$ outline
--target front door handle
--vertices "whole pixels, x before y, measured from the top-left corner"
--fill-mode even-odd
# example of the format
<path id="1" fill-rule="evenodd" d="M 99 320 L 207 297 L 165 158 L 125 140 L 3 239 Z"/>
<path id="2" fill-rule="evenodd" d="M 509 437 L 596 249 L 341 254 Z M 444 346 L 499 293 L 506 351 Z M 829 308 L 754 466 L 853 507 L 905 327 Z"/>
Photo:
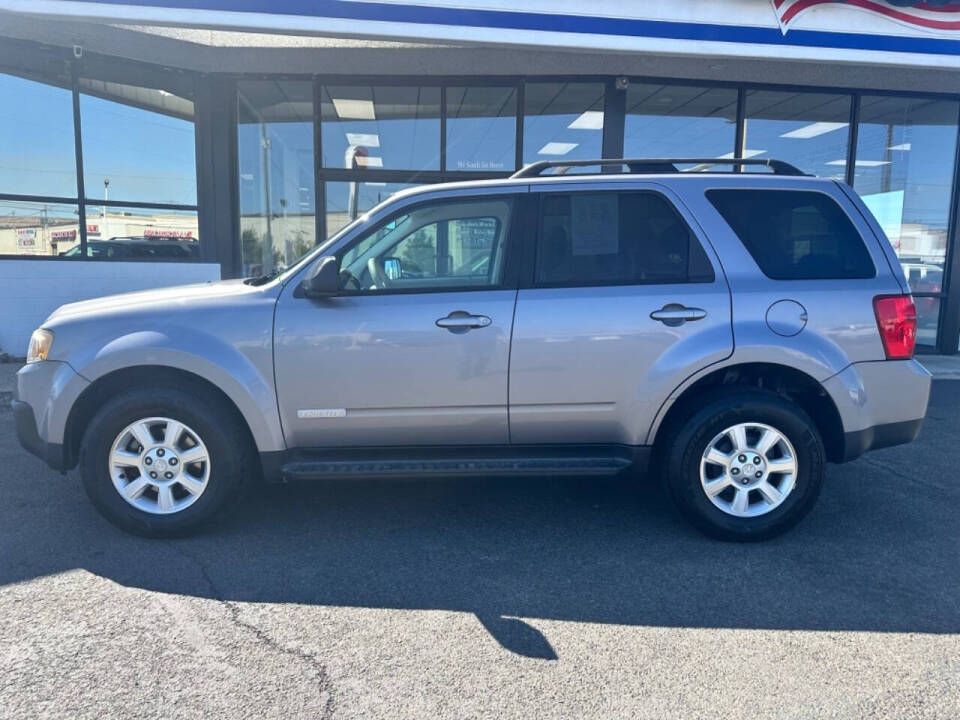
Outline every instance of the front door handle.
<path id="1" fill-rule="evenodd" d="M 687 307 L 683 305 L 675 303 L 671 303 L 664 306 L 662 309 L 651 312 L 650 318 L 662 322 L 666 325 L 673 327 L 681 325 L 686 322 L 699 320 L 705 318 L 707 314 L 704 309 L 693 307 Z"/>
<path id="2" fill-rule="evenodd" d="M 491 325 L 492 321 L 489 317 L 482 315 L 473 315 L 464 311 L 454 311 L 447 316 L 436 320 L 436 325 L 455 333 L 462 333 L 477 328 L 482 328 Z"/>

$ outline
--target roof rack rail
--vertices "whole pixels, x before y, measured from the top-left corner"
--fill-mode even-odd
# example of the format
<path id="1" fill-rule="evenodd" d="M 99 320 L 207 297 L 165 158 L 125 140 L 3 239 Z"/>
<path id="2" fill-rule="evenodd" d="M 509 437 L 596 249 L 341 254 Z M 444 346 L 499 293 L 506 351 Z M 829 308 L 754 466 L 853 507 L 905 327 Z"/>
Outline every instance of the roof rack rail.
<path id="1" fill-rule="evenodd" d="M 526 165 L 512 175 L 511 178 L 523 178 L 538 177 L 547 169 L 557 167 L 568 168 L 598 165 L 604 167 L 620 165 L 628 167 L 630 173 L 637 174 L 683 173 L 676 165 L 696 165 L 698 171 L 717 165 L 748 166 L 748 165 L 767 166 L 775 175 L 808 176 L 803 171 L 784 161 L 773 159 L 741 158 L 697 158 L 613 159 L 560 160 L 539 161 Z"/>

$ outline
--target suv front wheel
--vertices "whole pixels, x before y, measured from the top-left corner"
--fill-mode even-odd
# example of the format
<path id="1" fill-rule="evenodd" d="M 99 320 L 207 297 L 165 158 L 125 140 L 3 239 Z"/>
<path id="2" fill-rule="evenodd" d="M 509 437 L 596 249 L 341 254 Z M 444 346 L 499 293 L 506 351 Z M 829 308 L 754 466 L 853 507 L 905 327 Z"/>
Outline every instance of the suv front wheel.
<path id="1" fill-rule="evenodd" d="M 84 487 L 92 502 L 109 521 L 127 531 L 150 536 L 174 536 L 188 533 L 218 516 L 234 504 L 259 470 L 259 460 L 235 411 L 211 393 L 199 388 L 188 391 L 175 387 L 156 387 L 125 392 L 112 399 L 95 415 L 85 433 L 81 447 L 80 472 Z"/>
<path id="2" fill-rule="evenodd" d="M 708 399 L 671 437 L 666 451 L 667 483 L 670 494 L 682 514 L 701 531 L 719 539 L 745 541 L 768 539 L 784 532 L 796 524 L 810 511 L 818 496 L 823 482 L 825 459 L 823 443 L 815 424 L 801 408 L 782 396 L 765 390 L 742 390 L 720 391 Z"/>

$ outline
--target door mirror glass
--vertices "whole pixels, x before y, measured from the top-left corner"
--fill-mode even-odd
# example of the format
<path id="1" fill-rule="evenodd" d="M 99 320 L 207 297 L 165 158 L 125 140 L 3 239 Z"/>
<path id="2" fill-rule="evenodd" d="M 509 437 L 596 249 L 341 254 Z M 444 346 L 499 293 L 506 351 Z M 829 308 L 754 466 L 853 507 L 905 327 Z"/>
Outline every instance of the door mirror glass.
<path id="1" fill-rule="evenodd" d="M 384 269 L 387 279 L 394 280 L 401 278 L 402 274 L 402 263 L 400 258 L 394 257 L 386 257 L 383 262 Z"/>
<path id="2" fill-rule="evenodd" d="M 337 295 L 339 290 L 338 269 L 338 262 L 335 256 L 324 256 L 317 261 L 301 284 L 303 294 L 309 297 L 331 297 Z"/>

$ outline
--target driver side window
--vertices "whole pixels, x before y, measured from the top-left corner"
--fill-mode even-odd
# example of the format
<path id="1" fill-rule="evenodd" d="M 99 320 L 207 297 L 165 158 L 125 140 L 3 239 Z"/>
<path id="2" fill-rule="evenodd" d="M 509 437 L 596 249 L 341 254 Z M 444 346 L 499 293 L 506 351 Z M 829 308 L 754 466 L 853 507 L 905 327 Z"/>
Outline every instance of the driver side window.
<path id="1" fill-rule="evenodd" d="M 408 213 L 393 218 L 360 239 L 342 255 L 340 288 L 372 292 L 402 289 L 442 289 L 498 286 L 502 279 L 504 247 L 509 230 L 512 202 L 511 198 L 496 198 L 461 201 L 442 201 L 418 207 Z"/>

